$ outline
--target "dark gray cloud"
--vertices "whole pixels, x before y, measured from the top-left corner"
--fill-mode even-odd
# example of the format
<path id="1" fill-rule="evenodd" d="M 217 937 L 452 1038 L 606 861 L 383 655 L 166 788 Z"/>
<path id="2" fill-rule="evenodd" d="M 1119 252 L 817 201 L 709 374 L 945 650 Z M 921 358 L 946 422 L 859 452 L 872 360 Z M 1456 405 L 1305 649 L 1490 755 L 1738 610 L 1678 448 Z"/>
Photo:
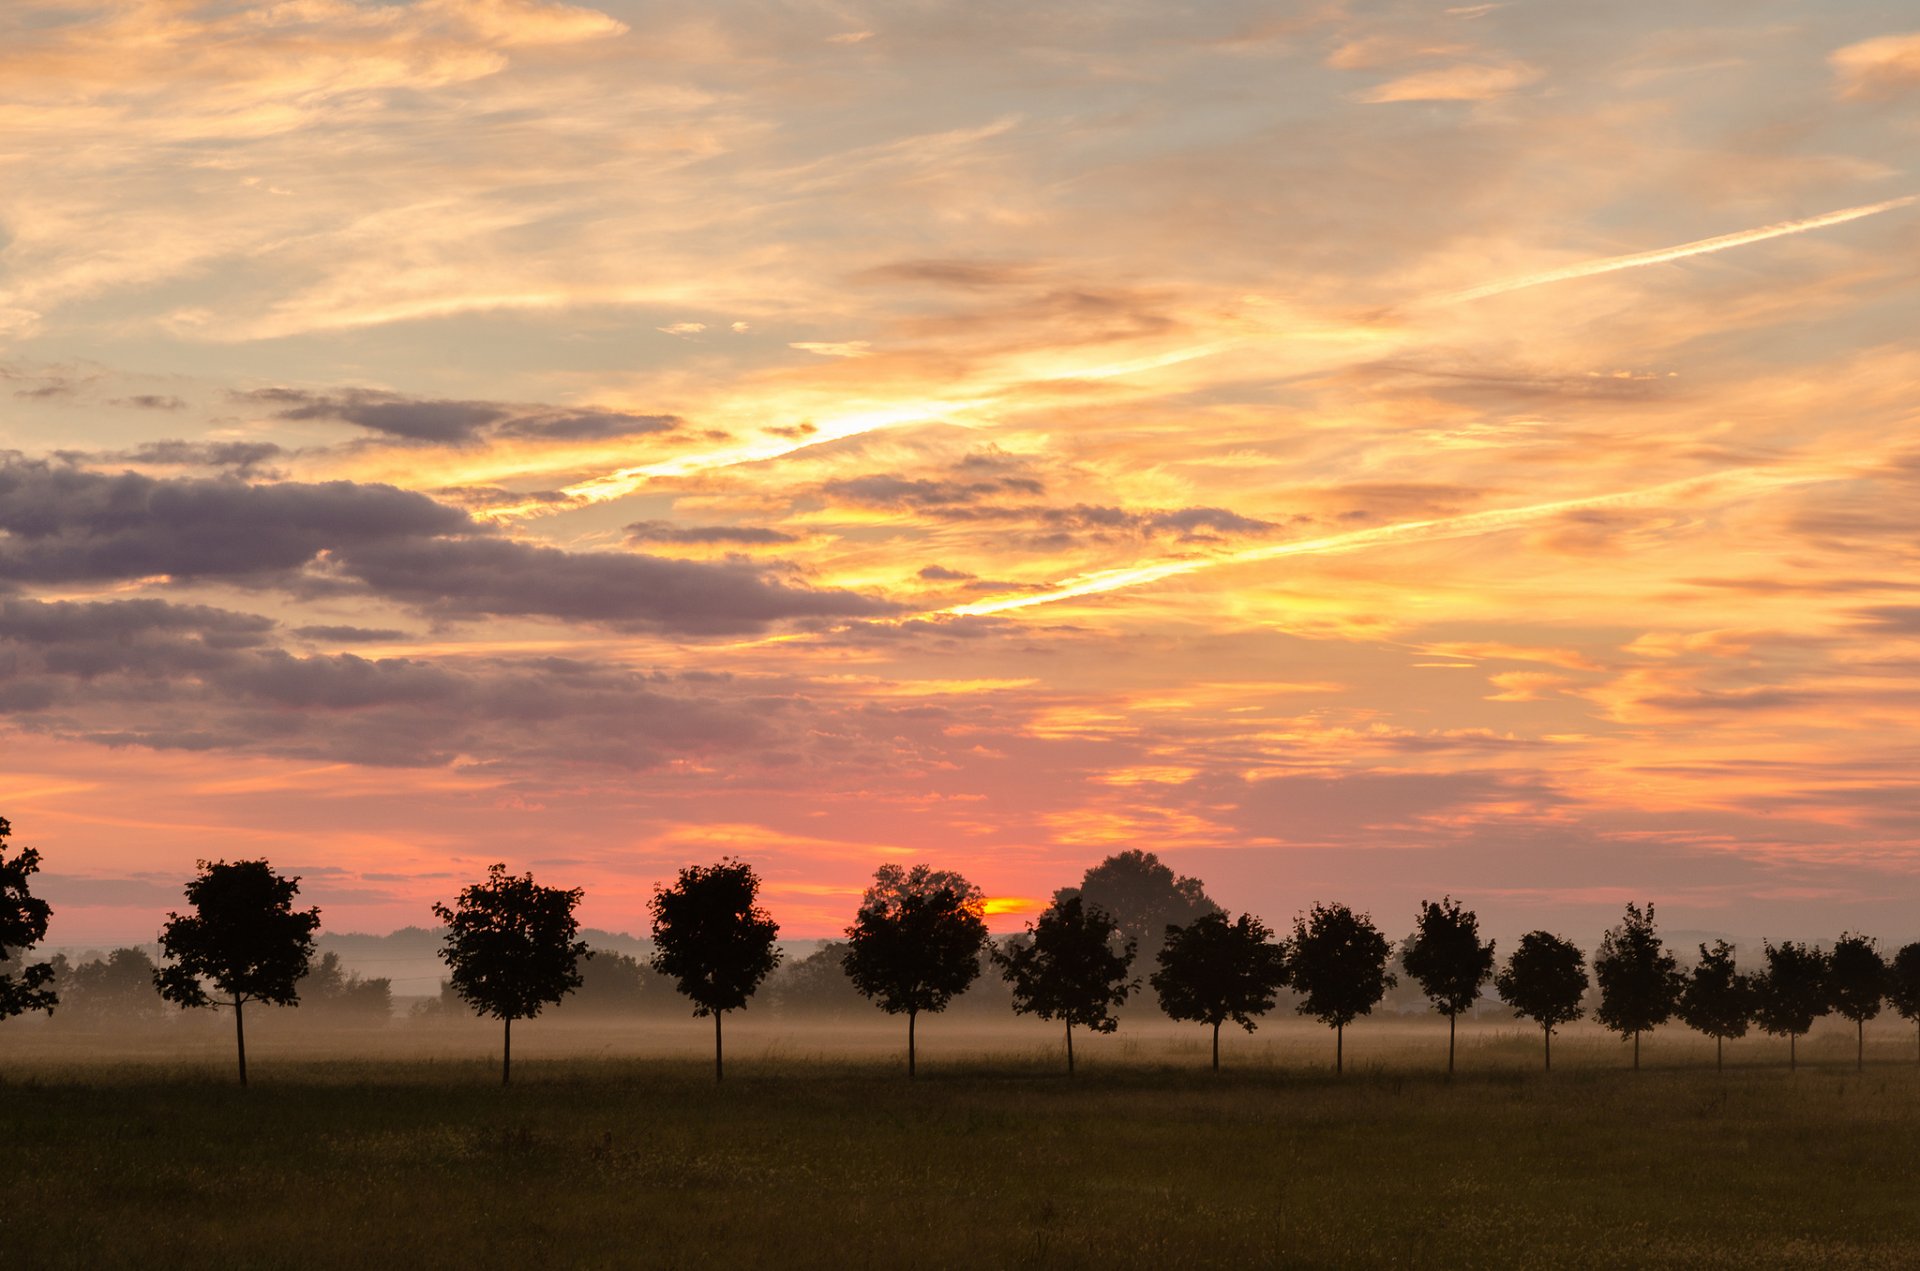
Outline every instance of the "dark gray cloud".
<path id="1" fill-rule="evenodd" d="M 506 420 L 495 431 L 496 435 L 562 441 L 583 441 L 608 440 L 665 432 L 679 427 L 683 421 L 675 415 L 641 415 L 605 410 L 582 411 L 524 415 Z"/>
<path id="2" fill-rule="evenodd" d="M 1265 534 L 1279 528 L 1278 524 L 1253 518 L 1221 508 L 1201 506 L 1173 509 L 1133 509 L 1084 503 L 1060 506 L 1001 500 L 1006 495 L 1026 496 L 1044 494 L 1044 484 L 1034 477 L 1005 475 L 972 477 L 965 475 L 928 479 L 881 473 L 824 482 L 819 491 L 834 502 L 850 505 L 906 509 L 940 520 L 1021 522 L 1062 535 L 1078 532 L 1120 532 L 1144 535 L 1171 533 L 1185 540 Z"/>
<path id="3" fill-rule="evenodd" d="M 1863 625 L 1870 629 L 1901 636 L 1920 636 L 1920 605 L 1885 605 L 1871 607 L 1858 611 Z"/>
<path id="4" fill-rule="evenodd" d="M 993 496 L 1006 493 L 1041 494 L 1045 490 L 1041 481 L 1028 477 L 995 477 L 967 480 L 909 478 L 893 474 L 875 474 L 831 481 L 821 485 L 821 492 L 838 501 L 864 505 L 939 509 L 976 504 Z"/>
<path id="5" fill-rule="evenodd" d="M 230 468 L 236 475 L 250 476 L 265 470 L 265 465 L 286 455 L 284 448 L 274 443 L 239 441 L 193 442 L 176 439 L 169 439 L 144 444 L 132 450 L 98 456 L 98 460 L 158 466 Z"/>
<path id="6" fill-rule="evenodd" d="M 878 616 L 897 611 L 896 605 L 854 592 L 808 589 L 789 585 L 743 562 L 697 562 L 637 554 L 575 553 L 503 539 L 404 539 L 348 546 L 336 554 L 343 569 L 378 593 L 441 617 L 540 616 L 628 627 L 650 627 L 692 634 L 719 634 L 749 631 L 786 619 Z"/>
<path id="7" fill-rule="evenodd" d="M 373 593 L 442 618 L 533 616 L 693 634 L 744 632 L 785 620 L 882 616 L 897 608 L 882 600 L 848 591 L 807 589 L 747 561 L 699 562 L 628 553 L 577 553 L 495 537 L 461 511 L 394 487 L 346 482 L 254 484 L 235 479 L 158 479 L 135 473 L 105 474 L 48 462 L 15 459 L 0 466 L 0 583 L 64 583 L 166 575 L 179 580 L 221 579 L 253 586 L 281 586 L 304 595 L 321 591 Z"/>
<path id="8" fill-rule="evenodd" d="M 0 599 L 0 713 L 20 729 L 77 740 L 164 749 L 223 750 L 389 765 L 436 766 L 462 756 L 496 763 L 540 758 L 644 768 L 683 754 L 751 746 L 782 708 L 727 686 L 725 680 L 630 672 L 567 659 L 476 659 L 448 665 L 412 658 L 364 658 L 349 653 L 299 656 L 274 644 L 275 623 L 257 615 L 157 601 L 50 602 Z"/>
<path id="9" fill-rule="evenodd" d="M 350 625 L 336 625 L 322 624 L 301 626 L 293 630 L 294 635 L 311 640 L 334 643 L 382 643 L 406 638 L 407 633 L 399 629 L 387 628 L 369 628 Z"/>
<path id="10" fill-rule="evenodd" d="M 923 567 L 916 573 L 919 578 L 930 581 L 966 581 L 974 579 L 976 575 L 934 564 Z"/>
<path id="11" fill-rule="evenodd" d="M 243 400 L 276 408 L 274 414 L 285 421 L 338 420 L 393 437 L 416 441 L 458 444 L 473 441 L 486 426 L 508 418 L 513 412 L 508 408 L 492 402 L 410 398 L 381 390 L 351 389 L 331 395 L 284 388 L 271 388 L 240 394 Z"/>
<path id="12" fill-rule="evenodd" d="M 186 402 L 178 396 L 150 394 L 139 394 L 123 398 L 113 399 L 112 404 L 143 410 L 177 411 L 186 408 Z"/>
<path id="13" fill-rule="evenodd" d="M 0 579 L 18 582 L 68 582 L 169 575 L 179 578 L 241 578 L 282 573 L 304 567 L 322 551 L 402 538 L 471 531 L 477 528 L 465 513 L 396 487 L 348 482 L 255 484 L 235 479 L 159 479 L 135 473 L 106 474 L 55 463 L 14 458 L 0 465 Z"/>
<path id="14" fill-rule="evenodd" d="M 663 521 L 643 521 L 626 525 L 627 541 L 637 544 L 652 543 L 699 545 L 772 545 L 798 542 L 798 536 L 765 527 L 739 526 L 679 526 Z"/>
<path id="15" fill-rule="evenodd" d="M 293 421 L 336 420 L 404 441 L 449 445 L 467 445 L 490 436 L 557 441 L 589 441 L 641 436 L 677 429 L 683 421 L 672 415 L 644 415 L 600 408 L 558 409 L 487 401 L 419 398 L 382 390 L 348 389 L 333 393 L 316 393 L 290 388 L 270 388 L 238 394 L 244 402 L 271 407 L 276 418 Z"/>

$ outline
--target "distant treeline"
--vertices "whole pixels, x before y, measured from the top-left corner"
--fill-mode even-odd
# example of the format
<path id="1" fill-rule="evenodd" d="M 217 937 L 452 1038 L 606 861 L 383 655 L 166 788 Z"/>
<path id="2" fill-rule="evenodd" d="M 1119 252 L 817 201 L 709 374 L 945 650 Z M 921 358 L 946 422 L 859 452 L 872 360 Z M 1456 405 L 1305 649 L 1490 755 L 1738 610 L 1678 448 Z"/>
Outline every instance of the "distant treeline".
<path id="1" fill-rule="evenodd" d="M 714 1019 L 716 1079 L 724 1074 L 724 1016 L 756 999 L 790 1010 L 845 1010 L 861 1000 L 906 1019 L 908 1074 L 916 1072 L 918 1017 L 946 1012 L 982 979 L 1002 990 L 974 1000 L 1061 1024 L 1068 1072 L 1073 1072 L 1074 1031 L 1115 1032 L 1121 1006 L 1147 988 L 1168 1017 L 1209 1027 L 1216 1070 L 1223 1024 L 1251 1030 L 1290 992 L 1295 1010 L 1333 1028 L 1336 1071 L 1344 1066 L 1344 1027 L 1373 1013 L 1404 976 L 1451 1025 L 1492 987 L 1515 1015 L 1540 1025 L 1547 1068 L 1555 1029 L 1588 1013 L 1631 1044 L 1637 1069 L 1641 1036 L 1675 1019 L 1723 1044 L 1757 1029 L 1788 1041 L 1788 1065 L 1816 1019 L 1836 1013 L 1856 1025 L 1856 1063 L 1864 1065 L 1864 1025 L 1889 1005 L 1920 1028 L 1920 942 L 1885 956 L 1873 938 L 1847 932 L 1830 947 L 1766 941 L 1758 968 L 1741 970 L 1727 941 L 1699 945 L 1696 964 L 1684 969 L 1657 932 L 1654 909 L 1630 904 L 1592 956 L 1549 931 L 1528 932 L 1502 962 L 1474 913 L 1450 897 L 1421 903 L 1411 933 L 1395 945 L 1367 915 L 1340 904 L 1313 904 L 1282 938 L 1254 914 L 1228 915 L 1194 878 L 1177 876 L 1152 853 L 1127 850 L 1089 869 L 1078 887 L 1062 888 L 1023 933 L 990 940 L 982 890 L 957 873 L 925 866 L 881 865 L 841 940 L 783 966 L 777 925 L 759 904 L 760 879 L 750 865 L 732 858 L 684 869 L 651 895 L 650 957 L 587 948 L 574 915 L 584 891 L 543 886 L 500 865 L 433 911 L 444 926 L 438 953 L 450 970 L 439 996 L 416 1004 L 411 1014 L 423 1020 L 476 1013 L 502 1021 L 503 1082 L 510 1080 L 512 1024 L 567 1002 L 576 1010 L 639 1011 L 661 1002 L 669 985 L 695 1015 Z M 160 932 L 161 963 L 133 948 L 81 963 L 24 961 L 27 951 L 44 939 L 51 910 L 29 890 L 38 853 L 5 854 L 9 824 L 0 817 L 0 1017 L 60 1009 L 86 1022 L 157 1017 L 167 1004 L 232 1010 L 241 1083 L 246 1083 L 245 1006 L 301 1007 L 332 1023 L 386 1021 L 392 1013 L 391 981 L 347 972 L 334 951 L 314 955 L 320 910 L 295 908 L 299 880 L 277 874 L 267 861 L 204 862 Z M 1448 1071 L 1456 1061 L 1449 1027 Z"/>

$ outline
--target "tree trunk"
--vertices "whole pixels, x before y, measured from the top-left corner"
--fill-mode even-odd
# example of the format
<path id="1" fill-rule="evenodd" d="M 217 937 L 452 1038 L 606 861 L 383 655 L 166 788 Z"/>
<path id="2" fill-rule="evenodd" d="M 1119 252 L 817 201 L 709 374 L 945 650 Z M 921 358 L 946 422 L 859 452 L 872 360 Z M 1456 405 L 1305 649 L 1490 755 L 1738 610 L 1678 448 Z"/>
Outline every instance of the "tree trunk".
<path id="1" fill-rule="evenodd" d="M 916 1058 L 915 1034 L 917 1011 L 909 1009 L 908 1056 L 908 1073 L 910 1081 L 915 1078 Z"/>
<path id="2" fill-rule="evenodd" d="M 1550 1025 L 1543 1024 L 1544 1042 L 1544 1071 L 1551 1071 L 1551 1036 L 1552 1030 Z"/>
<path id="3" fill-rule="evenodd" d="M 1221 1021 L 1214 1021 L 1212 1028 L 1212 1070 L 1217 1073 L 1220 1067 L 1219 1058 L 1219 1040 Z"/>
<path id="4" fill-rule="evenodd" d="M 1336 1024 L 1336 1075 L 1343 1074 L 1343 1025 Z"/>
<path id="5" fill-rule="evenodd" d="M 239 1082 L 244 1089 L 248 1083 L 243 1017 L 243 999 L 236 995 L 233 1002 L 235 1016 Z"/>
<path id="6" fill-rule="evenodd" d="M 503 1059 L 502 1082 L 503 1087 L 510 1085 L 511 1059 L 511 1029 L 512 1017 L 504 1018 L 503 1043 Z"/>
<path id="7" fill-rule="evenodd" d="M 1455 1069 L 1455 1042 L 1457 1022 L 1457 1013 L 1449 1013 L 1449 1025 L 1448 1076 L 1453 1076 Z"/>
<path id="8" fill-rule="evenodd" d="M 1637 1072 L 1640 1067 L 1640 1033 L 1638 1029 L 1633 1032 L 1633 1070 Z"/>
<path id="9" fill-rule="evenodd" d="M 716 1082 L 723 1081 L 723 1053 L 722 1020 L 723 1012 L 717 1010 L 713 1012 L 715 1023 L 715 1072 Z"/>
<path id="10" fill-rule="evenodd" d="M 1856 1020 L 1857 1036 L 1856 1071 L 1864 1071 L 1864 1020 Z"/>
<path id="11" fill-rule="evenodd" d="M 1724 1038 L 1716 1036 L 1716 1068 L 1717 1072 L 1724 1072 Z"/>
<path id="12" fill-rule="evenodd" d="M 1071 1019 L 1066 1022 L 1065 1036 L 1068 1073 L 1071 1078 L 1074 1074 L 1074 1058 Z"/>
<path id="13" fill-rule="evenodd" d="M 1789 1033 L 1790 1049 L 1790 1071 L 1796 1070 L 1797 1066 L 1796 1047 L 1797 1039 L 1797 1035 Z"/>

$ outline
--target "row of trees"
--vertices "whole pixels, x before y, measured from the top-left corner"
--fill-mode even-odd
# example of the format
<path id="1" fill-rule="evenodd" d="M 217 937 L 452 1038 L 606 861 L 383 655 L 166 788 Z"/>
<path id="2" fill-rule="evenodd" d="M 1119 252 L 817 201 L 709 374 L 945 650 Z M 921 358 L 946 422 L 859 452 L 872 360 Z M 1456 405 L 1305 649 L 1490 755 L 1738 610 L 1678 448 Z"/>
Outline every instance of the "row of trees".
<path id="1" fill-rule="evenodd" d="M 1144 939 L 1154 942 L 1149 983 L 1168 1016 L 1209 1026 L 1216 1070 L 1221 1026 L 1231 1021 L 1250 1032 L 1290 988 L 1300 1011 L 1334 1029 L 1336 1071 L 1344 1068 L 1344 1027 L 1371 1013 L 1397 981 L 1390 967 L 1396 947 L 1366 915 L 1339 904 L 1318 904 L 1297 917 L 1285 941 L 1253 914 L 1229 915 L 1147 853 L 1130 852 L 1096 866 L 1079 889 L 1063 889 L 1024 932 L 996 943 L 987 936 L 982 891 L 956 872 L 882 865 L 847 931 L 839 967 L 856 991 L 890 1014 L 907 1016 L 908 1076 L 916 1075 L 918 1017 L 943 1011 L 990 966 L 1005 977 L 1014 1011 L 1063 1024 L 1067 1069 L 1074 1071 L 1074 1030 L 1113 1033 L 1120 1008 L 1142 985 L 1133 972 Z M 1547 1068 L 1555 1029 L 1584 1015 L 1587 993 L 1598 984 L 1597 1020 L 1631 1042 L 1637 1070 L 1640 1036 L 1676 1018 L 1723 1044 L 1755 1026 L 1796 1043 L 1818 1017 L 1836 1012 L 1857 1024 L 1857 1062 L 1864 1063 L 1864 1025 L 1888 1003 L 1920 1025 L 1920 943 L 1884 960 L 1872 938 L 1848 934 L 1831 951 L 1792 942 L 1765 945 L 1763 971 L 1742 974 L 1723 940 L 1684 972 L 1656 932 L 1653 909 L 1631 905 L 1599 945 L 1590 977 L 1583 951 L 1552 932 L 1530 932 L 1502 966 L 1472 912 L 1450 898 L 1423 904 L 1398 952 L 1405 972 L 1449 1023 L 1448 1071 L 1455 1069 L 1454 1024 L 1492 986 L 1517 1015 L 1540 1024 Z M 206 863 L 184 889 L 191 912 L 170 914 L 161 932 L 164 966 L 100 964 L 104 976 L 146 971 L 161 997 L 182 1006 L 232 1009 L 241 1084 L 247 1081 L 244 1018 L 247 1003 L 297 1004 L 309 973 L 322 1000 L 387 998 L 388 984 L 344 976 L 334 954 L 313 962 L 319 910 L 297 908 L 298 882 L 257 860 Z M 548 887 L 496 865 L 449 904 L 436 904 L 451 992 L 478 1013 L 503 1022 L 502 1080 L 510 1082 L 512 1027 L 580 989 L 587 950 L 575 914 L 583 890 Z M 688 866 L 651 896 L 652 969 L 670 979 L 698 1016 L 713 1017 L 716 1080 L 724 1077 L 724 1016 L 745 1006 L 781 960 L 777 925 L 758 903 L 760 880 L 749 864 L 727 858 L 711 866 Z M 39 859 L 29 848 L 8 860 L 0 821 L 0 1017 L 56 1005 L 58 967 L 39 963 L 13 975 L 6 961 L 44 938 L 49 910 L 27 887 Z"/>

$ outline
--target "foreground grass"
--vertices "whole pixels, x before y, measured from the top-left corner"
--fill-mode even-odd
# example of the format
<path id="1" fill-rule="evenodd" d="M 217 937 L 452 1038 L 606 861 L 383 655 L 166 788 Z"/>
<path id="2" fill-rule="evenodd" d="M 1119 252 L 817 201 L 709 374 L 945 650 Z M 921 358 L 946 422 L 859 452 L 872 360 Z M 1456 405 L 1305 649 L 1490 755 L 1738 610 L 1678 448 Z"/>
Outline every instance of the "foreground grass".
<path id="1" fill-rule="evenodd" d="M 1920 1071 L 1904 1066 L 1815 1070 L 1499 1072 L 1456 1079 L 1378 1069 L 1345 1077 L 1262 1068 L 1219 1075 L 1146 1062 L 1095 1067 L 1070 1082 L 1032 1058 L 948 1065 L 911 1086 L 881 1062 L 741 1061 L 720 1089 L 692 1059 L 530 1062 L 505 1092 L 484 1062 L 282 1062 L 245 1093 L 204 1067 L 94 1066 L 0 1083 L 0 1265 L 9 1268 L 443 1266 L 1115 1267 L 1224 1265 L 1913 1266 L 1920 1233 L 1913 1178 L 1920 1161 Z"/>

